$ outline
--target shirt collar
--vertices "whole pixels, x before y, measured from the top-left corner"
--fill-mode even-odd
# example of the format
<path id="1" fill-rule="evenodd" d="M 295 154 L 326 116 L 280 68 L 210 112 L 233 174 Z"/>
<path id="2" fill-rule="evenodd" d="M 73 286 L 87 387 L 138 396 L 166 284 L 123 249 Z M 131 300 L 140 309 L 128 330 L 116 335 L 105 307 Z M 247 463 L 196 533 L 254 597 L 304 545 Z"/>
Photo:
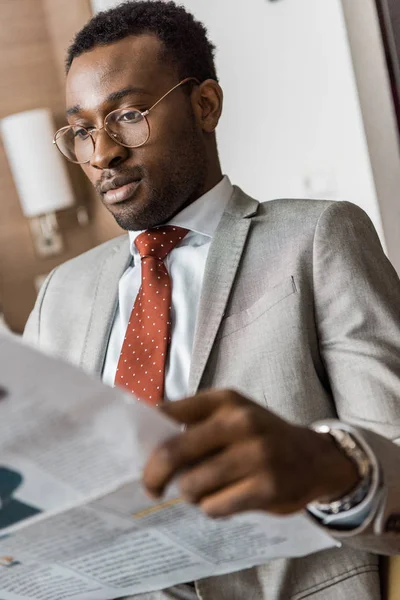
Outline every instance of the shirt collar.
<path id="1" fill-rule="evenodd" d="M 222 217 L 222 215 L 233 193 L 233 187 L 228 177 L 224 176 L 220 182 L 212 189 L 185 208 L 171 219 L 166 225 L 172 225 L 182 227 L 199 234 L 212 238 Z M 141 231 L 129 231 L 131 254 L 136 255 L 136 248 L 134 241 Z"/>

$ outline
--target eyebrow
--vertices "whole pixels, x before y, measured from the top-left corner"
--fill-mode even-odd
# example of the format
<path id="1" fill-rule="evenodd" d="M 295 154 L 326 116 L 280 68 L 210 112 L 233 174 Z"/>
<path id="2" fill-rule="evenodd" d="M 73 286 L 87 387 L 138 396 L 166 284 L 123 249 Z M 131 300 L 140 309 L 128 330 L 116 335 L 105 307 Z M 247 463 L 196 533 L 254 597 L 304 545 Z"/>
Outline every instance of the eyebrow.
<path id="1" fill-rule="evenodd" d="M 149 94 L 143 88 L 135 87 L 128 87 L 109 94 L 106 99 L 106 102 L 114 102 L 124 98 L 129 95 L 136 94 Z M 77 104 L 67 109 L 66 114 L 68 116 L 76 115 L 82 111 L 81 105 Z"/>

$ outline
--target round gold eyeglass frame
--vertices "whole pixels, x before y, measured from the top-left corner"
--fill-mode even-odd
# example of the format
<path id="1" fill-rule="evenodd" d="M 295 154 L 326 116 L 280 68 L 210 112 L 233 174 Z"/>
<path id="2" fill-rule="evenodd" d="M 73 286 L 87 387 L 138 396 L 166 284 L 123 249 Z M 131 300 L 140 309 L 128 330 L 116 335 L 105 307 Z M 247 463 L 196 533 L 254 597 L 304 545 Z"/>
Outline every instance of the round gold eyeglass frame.
<path id="1" fill-rule="evenodd" d="M 150 112 L 167 97 L 174 91 L 188 82 L 193 81 L 200 86 L 200 82 L 197 78 L 189 77 L 184 79 L 167 92 L 148 109 L 142 112 L 134 107 L 126 107 L 124 110 L 132 109 L 140 113 L 147 125 L 147 138 L 142 143 L 133 145 L 126 145 L 116 139 L 116 135 L 107 129 L 107 121 L 111 118 L 109 117 L 122 109 L 117 109 L 108 113 L 104 119 L 104 125 L 100 128 L 92 128 L 89 130 L 84 127 L 79 128 L 83 130 L 90 136 L 93 146 L 93 153 L 95 150 L 95 141 L 94 132 L 98 133 L 100 130 L 104 129 L 111 139 L 116 143 L 121 146 L 129 148 L 137 148 L 146 144 L 150 138 L 151 132 L 149 122 L 147 118 Z M 85 164 L 89 163 L 91 159 L 84 161 L 75 161 L 65 155 L 58 145 L 57 140 L 71 130 L 71 126 L 67 125 L 57 130 L 53 138 L 53 142 L 64 158 L 75 164 Z"/>

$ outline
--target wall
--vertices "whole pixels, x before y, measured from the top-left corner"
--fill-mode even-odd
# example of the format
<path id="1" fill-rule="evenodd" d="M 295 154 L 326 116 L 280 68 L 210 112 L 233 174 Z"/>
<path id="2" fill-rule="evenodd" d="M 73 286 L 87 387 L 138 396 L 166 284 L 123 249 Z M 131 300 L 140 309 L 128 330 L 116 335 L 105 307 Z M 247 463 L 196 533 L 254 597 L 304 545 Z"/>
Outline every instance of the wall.
<path id="1" fill-rule="evenodd" d="M 383 234 L 351 60 L 340 0 L 283 0 L 274 4 L 261 0 L 254 0 L 243 9 L 243 2 L 228 0 L 214 0 L 210 3 L 199 0 L 185 0 L 184 4 L 208 25 L 211 37 L 218 45 L 217 58 L 222 85 L 225 91 L 225 111 L 219 133 L 220 148 L 225 170 L 232 175 L 233 179 L 258 198 L 265 199 L 280 197 L 320 197 L 350 200 L 360 205 L 369 213 L 381 235 Z"/>
<path id="2" fill-rule="evenodd" d="M 94 13 L 111 8 L 112 8 L 120 3 L 120 0 L 92 0 L 91 3 L 92 12 Z"/>
<path id="3" fill-rule="evenodd" d="M 64 123 L 63 62 L 64 51 L 74 33 L 90 16 L 90 5 L 84 0 L 1 0 L 0 5 L 0 73 L 2 92 L 0 96 L 0 119 L 6 115 L 32 108 L 49 107 L 53 112 L 59 127 Z M 35 277 L 48 273 L 56 265 L 117 234 L 119 230 L 95 197 L 77 167 L 72 167 L 70 171 L 78 203 L 86 206 L 92 216 L 89 227 L 79 228 L 74 211 L 65 211 L 60 216 L 61 227 L 65 232 L 66 251 L 59 257 L 43 260 L 35 256 L 27 222 L 21 211 L 16 191 L 0 139 L 0 302 L 8 323 L 15 331 L 21 331 L 35 300 Z"/>

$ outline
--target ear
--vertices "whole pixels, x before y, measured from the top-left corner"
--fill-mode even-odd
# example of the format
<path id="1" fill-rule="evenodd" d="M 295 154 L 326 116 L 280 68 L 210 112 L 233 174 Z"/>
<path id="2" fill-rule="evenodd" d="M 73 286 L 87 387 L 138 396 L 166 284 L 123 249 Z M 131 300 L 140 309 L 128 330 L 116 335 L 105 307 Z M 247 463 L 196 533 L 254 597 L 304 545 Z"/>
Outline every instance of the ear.
<path id="1" fill-rule="evenodd" d="M 212 79 L 208 79 L 200 84 L 199 86 L 194 88 L 192 98 L 194 113 L 199 124 L 203 131 L 207 133 L 213 133 L 217 126 L 222 113 L 223 105 L 223 92 L 218 82 Z"/>

